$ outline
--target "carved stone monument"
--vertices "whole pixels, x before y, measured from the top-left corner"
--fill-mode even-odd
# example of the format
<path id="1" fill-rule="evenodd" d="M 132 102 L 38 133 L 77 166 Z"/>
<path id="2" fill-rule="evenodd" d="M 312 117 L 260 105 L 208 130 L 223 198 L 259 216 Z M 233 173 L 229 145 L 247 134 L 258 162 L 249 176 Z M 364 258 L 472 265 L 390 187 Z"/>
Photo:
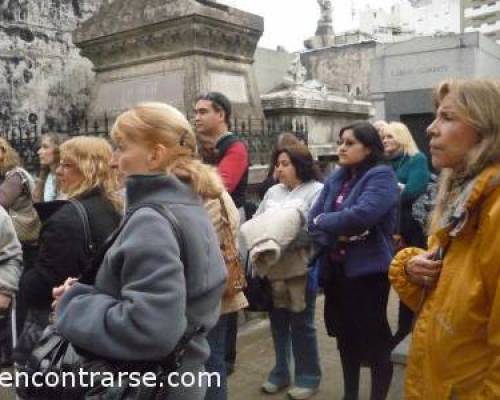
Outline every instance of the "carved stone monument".
<path id="1" fill-rule="evenodd" d="M 369 102 L 353 98 L 352 96 L 330 90 L 325 84 L 316 80 L 304 80 L 305 74 L 299 55 L 292 63 L 282 84 L 269 93 L 261 96 L 262 103 L 267 120 L 275 122 L 279 125 L 287 121 L 301 121 L 308 127 L 308 145 L 314 158 L 333 158 L 337 151 L 337 144 L 339 129 L 357 120 L 367 120 L 373 117 L 375 111 L 373 105 Z"/>
<path id="2" fill-rule="evenodd" d="M 304 46 L 308 49 L 314 49 L 332 46 L 335 44 L 335 36 L 333 26 L 333 16 L 332 18 L 333 10 L 332 0 L 317 0 L 318 4 L 320 8 L 320 18 L 318 21 L 316 32 L 314 37 L 308 39 L 304 42 Z"/>
<path id="3" fill-rule="evenodd" d="M 188 114 L 192 109 L 196 98 L 201 92 L 218 91 L 225 93 L 233 103 L 234 113 L 241 116 L 263 117 L 252 64 L 257 43 L 263 31 L 263 18 L 208 0 L 115 0 L 103 5 L 97 14 L 80 26 L 74 33 L 74 41 L 84 55 L 94 63 L 96 74 L 96 86 L 93 90 L 91 113 L 97 117 L 105 111 L 113 115 L 142 101 L 162 101 L 173 105 Z"/>

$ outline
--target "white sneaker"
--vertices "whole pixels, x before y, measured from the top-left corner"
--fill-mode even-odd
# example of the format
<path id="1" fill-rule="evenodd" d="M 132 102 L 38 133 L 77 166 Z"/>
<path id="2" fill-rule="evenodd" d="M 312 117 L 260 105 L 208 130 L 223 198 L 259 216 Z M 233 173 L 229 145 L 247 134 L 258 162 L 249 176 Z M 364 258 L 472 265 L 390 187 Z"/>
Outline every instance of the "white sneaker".
<path id="1" fill-rule="evenodd" d="M 274 394 L 278 392 L 282 389 L 288 386 L 289 385 L 277 385 L 269 381 L 266 381 L 263 385 L 262 383 L 261 390 L 265 393 L 270 394 Z"/>
<path id="2" fill-rule="evenodd" d="M 294 386 L 288 391 L 288 395 L 291 399 L 298 400 L 304 400 L 308 399 L 312 396 L 318 392 L 318 388 L 309 388 Z"/>

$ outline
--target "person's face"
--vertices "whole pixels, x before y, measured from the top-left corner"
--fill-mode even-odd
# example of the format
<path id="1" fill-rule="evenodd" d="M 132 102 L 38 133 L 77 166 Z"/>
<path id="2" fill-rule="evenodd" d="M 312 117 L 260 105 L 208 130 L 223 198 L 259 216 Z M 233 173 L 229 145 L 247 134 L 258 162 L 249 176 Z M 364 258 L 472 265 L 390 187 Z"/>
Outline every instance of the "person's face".
<path id="1" fill-rule="evenodd" d="M 384 151 L 387 156 L 390 156 L 397 153 L 400 149 L 400 145 L 396 140 L 392 134 L 385 131 L 384 131 L 382 135 L 382 139 L 384 147 Z"/>
<path id="2" fill-rule="evenodd" d="M 276 176 L 279 182 L 292 189 L 299 185 L 301 182 L 296 173 L 296 169 L 292 163 L 288 154 L 283 151 L 278 157 L 276 162 L 275 169 Z"/>
<path id="3" fill-rule="evenodd" d="M 37 152 L 40 160 L 40 165 L 47 167 L 52 167 L 55 162 L 55 147 L 52 141 L 49 137 L 43 137 L 40 148 Z"/>
<path id="4" fill-rule="evenodd" d="M 65 159 L 61 159 L 59 165 L 56 170 L 56 174 L 60 189 L 64 193 L 69 193 L 73 191 L 79 187 L 83 181 L 84 178 L 81 172 L 75 163 L 69 160 Z"/>
<path id="5" fill-rule="evenodd" d="M 194 112 L 195 112 L 195 129 L 197 134 L 201 135 L 214 136 L 219 134 L 224 126 L 225 123 L 224 118 L 224 111 L 216 111 L 213 106 L 212 101 L 208 100 L 199 100 L 196 104 Z"/>
<path id="6" fill-rule="evenodd" d="M 152 173 L 151 162 L 151 150 L 144 144 L 134 142 L 124 137 L 116 139 L 113 154 L 110 164 L 111 168 L 115 168 L 122 179 L 131 175 L 142 175 Z"/>
<path id="7" fill-rule="evenodd" d="M 339 141 L 338 152 L 339 160 L 339 164 L 346 167 L 353 166 L 357 165 L 364 161 L 366 157 L 371 153 L 370 149 L 366 147 L 359 141 L 355 138 L 353 131 L 349 129 L 349 130 L 344 131 L 342 136 Z"/>
<path id="8" fill-rule="evenodd" d="M 462 119 L 458 115 L 454 99 L 452 95 L 447 95 L 442 100 L 437 110 L 435 119 L 427 129 L 427 133 L 430 138 L 430 151 L 432 158 L 432 163 L 435 168 L 450 168 L 454 170 L 459 170 L 463 168 L 465 164 L 465 158 L 467 154 L 480 140 L 478 133 Z"/>

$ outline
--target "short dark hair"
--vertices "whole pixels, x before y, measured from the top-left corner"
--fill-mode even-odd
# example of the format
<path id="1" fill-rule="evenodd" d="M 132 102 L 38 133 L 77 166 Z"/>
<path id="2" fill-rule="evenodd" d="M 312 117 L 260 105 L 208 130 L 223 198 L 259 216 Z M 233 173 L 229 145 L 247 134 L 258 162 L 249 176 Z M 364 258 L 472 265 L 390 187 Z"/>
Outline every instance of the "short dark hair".
<path id="1" fill-rule="evenodd" d="M 210 92 L 200 95 L 196 100 L 196 102 L 203 100 L 211 101 L 213 107 L 217 112 L 224 111 L 225 122 L 229 128 L 231 124 L 230 120 L 232 112 L 232 108 L 231 103 L 227 97 L 223 94 L 219 92 Z"/>
<path id="2" fill-rule="evenodd" d="M 371 166 L 383 162 L 385 158 L 383 143 L 379 134 L 375 127 L 371 124 L 366 122 L 356 122 L 342 128 L 339 133 L 339 138 L 341 138 L 346 131 L 351 130 L 355 138 L 371 151 L 367 158 L 361 163 L 367 166 Z"/>
<path id="3" fill-rule="evenodd" d="M 307 146 L 299 143 L 291 145 L 283 146 L 275 150 L 272 159 L 272 165 L 275 166 L 279 157 L 282 153 L 286 153 L 289 157 L 291 162 L 295 169 L 297 177 L 304 183 L 314 180 L 320 181 L 321 179 L 319 172 L 314 163 L 314 160 Z"/>

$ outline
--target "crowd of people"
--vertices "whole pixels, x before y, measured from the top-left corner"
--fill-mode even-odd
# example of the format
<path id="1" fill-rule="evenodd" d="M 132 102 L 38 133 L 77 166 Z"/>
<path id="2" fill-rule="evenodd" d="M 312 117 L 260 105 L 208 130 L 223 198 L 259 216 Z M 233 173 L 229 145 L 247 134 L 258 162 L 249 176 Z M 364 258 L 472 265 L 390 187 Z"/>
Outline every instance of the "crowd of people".
<path id="1" fill-rule="evenodd" d="M 435 87 L 436 118 L 426 130 L 430 143 L 430 159 L 419 149 L 408 127 L 400 122 L 357 122 L 342 128 L 338 134 L 338 161 L 329 176 L 323 177 L 307 145 L 286 131 L 277 138 L 266 180 L 256 189 L 261 201 L 253 207 L 247 195 L 250 160 L 246 143 L 231 132 L 231 103 L 223 93 L 209 92 L 196 100 L 194 126 L 175 107 L 155 102 L 140 104 L 118 115 L 108 138 L 45 134 L 40 138 L 40 172 L 36 180 L 22 166 L 19 156 L 9 143 L 0 137 L 0 360 L 5 367 L 13 361 L 18 369 L 27 364 L 42 338 L 52 329 L 81 352 L 82 356 L 115 362 L 116 368 L 160 365 L 173 354 L 182 355 L 173 366 L 176 372 L 212 372 L 220 375 L 220 384 L 168 388 L 168 399 L 221 400 L 231 398 L 226 382 L 236 367 L 238 314 L 254 302 L 243 282 L 264 281 L 259 295 L 266 296 L 275 361 L 260 389 L 268 396 L 286 389 L 291 399 L 309 399 L 319 390 L 322 379 L 320 356 L 316 330 L 315 309 L 318 292 L 324 293 L 324 321 L 327 334 L 336 339 L 342 367 L 344 400 L 358 400 L 361 366 L 371 368 L 370 400 L 386 399 L 393 376 L 391 352 L 407 335 L 412 334 L 405 386 L 406 399 L 492 399 L 500 397 L 500 325 L 499 320 L 500 245 L 497 233 L 500 222 L 500 82 L 491 80 L 448 80 Z M 388 324 L 387 307 L 391 284 L 400 297 L 398 325 L 394 334 Z M 433 196 L 434 174 L 439 174 L 437 194 Z M 423 201 L 432 202 L 432 210 L 419 207 Z"/>

